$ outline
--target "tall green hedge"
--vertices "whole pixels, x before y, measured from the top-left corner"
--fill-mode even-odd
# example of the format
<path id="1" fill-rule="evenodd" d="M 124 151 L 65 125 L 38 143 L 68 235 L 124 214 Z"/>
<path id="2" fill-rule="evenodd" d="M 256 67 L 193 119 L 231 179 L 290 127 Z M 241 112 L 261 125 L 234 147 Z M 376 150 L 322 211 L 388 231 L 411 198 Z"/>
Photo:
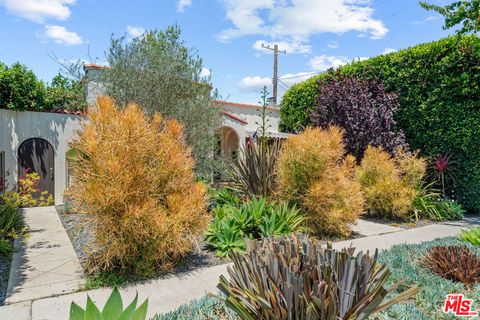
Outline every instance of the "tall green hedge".
<path id="1" fill-rule="evenodd" d="M 424 155 L 434 155 L 440 152 L 451 151 L 456 162 L 458 181 L 453 187 L 460 202 L 469 210 L 480 212 L 480 39 L 477 35 L 462 36 L 453 36 L 429 43 L 421 44 L 411 48 L 361 61 L 340 68 L 338 75 L 354 75 L 366 79 L 378 79 L 383 81 L 387 90 L 399 92 L 399 108 L 396 115 L 397 124 L 405 132 L 407 140 L 412 149 L 420 149 Z M 282 102 L 281 122 L 284 130 L 295 131 L 309 123 L 309 114 L 316 103 L 318 92 L 318 84 L 326 75 L 322 74 L 294 86 L 286 93 Z"/>

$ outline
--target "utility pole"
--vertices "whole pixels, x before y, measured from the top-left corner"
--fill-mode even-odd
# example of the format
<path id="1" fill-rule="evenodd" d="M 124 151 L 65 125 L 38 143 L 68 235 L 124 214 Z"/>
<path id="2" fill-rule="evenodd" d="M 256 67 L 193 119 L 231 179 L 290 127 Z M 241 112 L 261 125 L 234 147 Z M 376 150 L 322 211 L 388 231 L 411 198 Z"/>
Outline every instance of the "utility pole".
<path id="1" fill-rule="evenodd" d="M 278 50 L 278 46 L 276 43 L 272 49 L 269 45 L 262 44 L 262 48 L 268 49 L 273 51 L 274 55 L 273 77 L 273 96 L 272 98 L 275 105 L 277 104 L 278 89 L 278 53 L 281 53 L 286 54 L 286 50 L 280 51 Z"/>

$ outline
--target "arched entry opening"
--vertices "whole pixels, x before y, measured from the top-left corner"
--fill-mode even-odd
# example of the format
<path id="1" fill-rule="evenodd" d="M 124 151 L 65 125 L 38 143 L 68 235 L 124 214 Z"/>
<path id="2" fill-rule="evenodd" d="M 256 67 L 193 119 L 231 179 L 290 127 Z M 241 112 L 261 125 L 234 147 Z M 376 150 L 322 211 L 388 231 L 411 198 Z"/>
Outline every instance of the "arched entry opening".
<path id="1" fill-rule="evenodd" d="M 54 197 L 54 150 L 51 144 L 46 140 L 39 138 L 31 138 L 26 140 L 20 145 L 18 150 L 19 168 L 19 178 L 27 171 L 33 171 L 39 174 L 40 178 L 38 188 L 40 192 L 46 191 Z M 40 193 L 32 195 L 38 199 Z"/>
<path id="2" fill-rule="evenodd" d="M 220 136 L 220 143 L 222 155 L 226 157 L 232 158 L 232 159 L 237 157 L 239 148 L 239 137 L 236 131 L 230 127 L 224 126 L 219 130 Z"/>

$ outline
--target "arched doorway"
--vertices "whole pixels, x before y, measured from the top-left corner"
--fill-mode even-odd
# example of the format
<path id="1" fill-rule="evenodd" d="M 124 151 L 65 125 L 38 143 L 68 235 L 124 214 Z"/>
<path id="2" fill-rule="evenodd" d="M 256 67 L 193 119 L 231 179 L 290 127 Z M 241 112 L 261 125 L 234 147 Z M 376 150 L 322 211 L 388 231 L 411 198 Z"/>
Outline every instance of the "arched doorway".
<path id="1" fill-rule="evenodd" d="M 46 191 L 54 197 L 54 150 L 51 144 L 46 140 L 39 138 L 31 138 L 24 141 L 20 146 L 18 150 L 19 168 L 19 177 L 21 177 L 26 170 L 30 170 L 39 174 L 40 178 L 39 185 L 38 187 L 40 192 Z M 39 194 L 33 196 L 38 198 Z"/>
<path id="2" fill-rule="evenodd" d="M 230 127 L 225 126 L 220 129 L 221 145 L 221 150 L 223 155 L 227 157 L 234 158 L 238 157 L 239 143 L 239 137 L 237 133 L 234 129 Z"/>

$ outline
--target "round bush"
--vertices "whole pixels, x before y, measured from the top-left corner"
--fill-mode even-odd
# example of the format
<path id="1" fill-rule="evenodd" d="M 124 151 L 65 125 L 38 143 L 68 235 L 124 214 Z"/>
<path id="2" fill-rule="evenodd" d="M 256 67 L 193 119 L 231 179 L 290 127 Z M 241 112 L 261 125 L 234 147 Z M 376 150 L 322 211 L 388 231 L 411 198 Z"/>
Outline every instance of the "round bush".
<path id="1" fill-rule="evenodd" d="M 277 163 L 278 195 L 282 200 L 290 201 L 296 203 L 310 215 L 308 221 L 314 231 L 321 234 L 340 236 L 347 236 L 351 231 L 349 226 L 360 216 L 363 210 L 363 199 L 359 184 L 354 178 L 354 159 L 351 155 L 345 159 L 345 152 L 342 131 L 336 127 L 330 127 L 324 130 L 308 128 L 299 135 L 289 137 L 282 146 Z"/>

